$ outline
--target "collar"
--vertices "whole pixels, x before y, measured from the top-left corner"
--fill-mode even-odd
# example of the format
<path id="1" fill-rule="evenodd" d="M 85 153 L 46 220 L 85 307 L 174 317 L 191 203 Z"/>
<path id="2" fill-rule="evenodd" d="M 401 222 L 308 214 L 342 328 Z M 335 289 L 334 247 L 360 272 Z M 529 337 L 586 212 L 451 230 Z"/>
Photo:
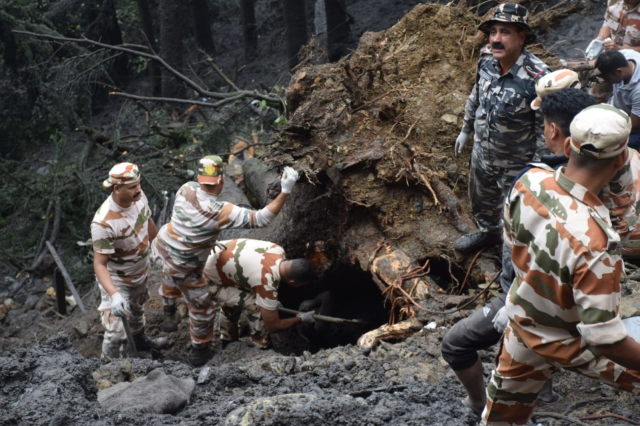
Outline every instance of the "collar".
<path id="1" fill-rule="evenodd" d="M 492 65 L 495 70 L 500 77 L 498 78 L 502 78 L 508 75 L 513 75 L 511 76 L 516 77 L 519 71 L 522 67 L 525 60 L 528 54 L 526 48 L 523 48 L 522 52 L 512 67 L 505 74 L 501 74 L 501 65 L 497 59 L 493 58 Z"/>
<path id="2" fill-rule="evenodd" d="M 541 156 L 540 161 L 550 167 L 555 168 L 559 166 L 566 166 L 568 159 L 564 154 L 560 154 L 556 155 L 554 154 L 545 155 Z"/>
<path id="3" fill-rule="evenodd" d="M 588 190 L 583 186 L 569 179 L 564 173 L 565 168 L 560 166 L 554 173 L 554 177 L 560 187 L 570 194 L 572 197 L 595 210 L 601 217 L 608 217 L 608 211 L 607 209 L 599 198 Z"/>

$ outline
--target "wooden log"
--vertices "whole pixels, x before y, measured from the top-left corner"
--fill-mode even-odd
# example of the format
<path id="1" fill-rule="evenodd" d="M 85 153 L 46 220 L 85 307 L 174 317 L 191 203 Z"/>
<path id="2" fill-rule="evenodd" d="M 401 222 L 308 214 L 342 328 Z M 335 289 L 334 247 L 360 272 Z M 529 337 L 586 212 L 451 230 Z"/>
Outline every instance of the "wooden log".
<path id="1" fill-rule="evenodd" d="M 63 315 L 67 314 L 66 313 L 65 287 L 64 280 L 61 272 L 59 269 L 55 269 L 54 281 L 56 293 L 56 299 L 58 312 Z"/>
<path id="2" fill-rule="evenodd" d="M 361 336 L 358 340 L 357 345 L 363 349 L 372 349 L 380 340 L 395 339 L 402 339 L 414 334 L 424 326 L 415 316 L 411 318 L 393 325 L 384 325 Z"/>
<path id="3" fill-rule="evenodd" d="M 74 297 L 80 309 L 83 313 L 86 312 L 83 302 L 76 288 L 63 263 L 52 244 L 48 241 L 46 241 L 47 248 L 48 248 L 57 265 Z"/>
<path id="4" fill-rule="evenodd" d="M 244 162 L 242 167 L 246 186 L 255 199 L 259 207 L 264 207 L 271 201 L 270 190 L 272 189 L 276 196 L 280 191 L 280 184 L 278 180 L 278 174 L 275 169 L 271 169 L 259 160 L 254 158 L 247 158 Z"/>

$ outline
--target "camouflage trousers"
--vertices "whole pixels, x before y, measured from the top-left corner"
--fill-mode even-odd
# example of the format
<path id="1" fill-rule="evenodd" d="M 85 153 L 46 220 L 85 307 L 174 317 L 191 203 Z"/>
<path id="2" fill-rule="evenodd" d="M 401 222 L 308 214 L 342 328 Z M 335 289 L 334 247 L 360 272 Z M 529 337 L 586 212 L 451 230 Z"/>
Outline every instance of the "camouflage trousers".
<path id="1" fill-rule="evenodd" d="M 546 361 L 526 346 L 510 325 L 506 329 L 502 344 L 498 354 L 496 368 L 493 372 L 487 388 L 487 404 L 482 416 L 482 425 L 523 425 L 527 423 L 531 416 L 540 391 L 545 383 L 560 367 Z M 640 394 L 640 371 L 628 370 L 608 359 L 600 356 L 588 363 L 577 367 L 562 367 L 567 370 L 595 379 L 624 391 Z"/>
<path id="2" fill-rule="evenodd" d="M 256 303 L 256 298 L 254 293 L 237 287 L 224 286 L 214 284 L 209 281 L 213 295 L 213 299 L 221 307 L 220 328 L 221 341 L 234 341 L 238 339 L 239 329 L 238 324 L 242 313 L 244 313 L 248 321 L 250 328 L 251 338 L 254 344 L 261 348 L 267 348 L 270 342 L 269 334 L 266 330 L 261 314 L 260 308 Z"/>
<path id="3" fill-rule="evenodd" d="M 122 356 L 123 347 L 127 340 L 122 320 L 111 312 L 110 297 L 103 287 L 98 283 L 102 299 L 100 307 L 98 308 L 101 313 L 101 322 L 105 330 L 102 348 L 102 357 L 114 359 Z M 145 279 L 144 283 L 135 287 L 119 286 L 115 284 L 116 288 L 122 297 L 129 302 L 130 308 L 132 314 L 128 321 L 133 335 L 135 335 L 143 332 L 146 321 L 144 316 L 143 305 L 149 299 L 149 295 Z"/>
<path id="4" fill-rule="evenodd" d="M 501 232 L 504 200 L 514 179 L 529 161 L 501 160 L 495 159 L 490 148 L 483 147 L 481 143 L 474 143 L 471 159 L 469 174 L 468 194 L 473 214 L 479 229 L 484 232 Z"/>
<path id="5" fill-rule="evenodd" d="M 195 259 L 191 262 L 185 262 L 184 258 L 167 250 L 166 246 L 157 238 L 152 242 L 153 259 L 162 266 L 162 285 L 159 292 L 163 297 L 163 305 L 175 305 L 178 297 L 183 296 L 189 312 L 191 342 L 194 347 L 205 346 L 209 344 L 213 336 L 213 324 L 215 313 L 213 302 L 203 275 L 204 263 Z"/>

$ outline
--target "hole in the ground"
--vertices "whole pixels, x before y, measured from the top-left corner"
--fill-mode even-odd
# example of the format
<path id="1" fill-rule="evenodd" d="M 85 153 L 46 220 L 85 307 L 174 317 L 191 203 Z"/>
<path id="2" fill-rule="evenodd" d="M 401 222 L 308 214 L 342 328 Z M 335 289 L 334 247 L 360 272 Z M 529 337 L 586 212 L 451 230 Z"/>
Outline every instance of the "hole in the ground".
<path id="1" fill-rule="evenodd" d="M 272 336 L 274 349 L 281 353 L 299 354 L 306 350 L 314 352 L 320 349 L 355 343 L 361 335 L 386 323 L 389 318 L 389 308 L 384 306 L 384 299 L 380 291 L 371 278 L 371 274 L 351 265 L 344 265 L 328 273 L 322 281 L 312 288 L 293 288 L 283 285 L 279 291 L 279 300 L 287 307 L 298 310 L 300 304 L 313 299 L 321 314 L 331 317 L 360 320 L 365 324 L 317 322 L 314 326 L 301 325 L 287 331 Z"/>
<path id="2" fill-rule="evenodd" d="M 429 264 L 430 272 L 428 277 L 442 289 L 448 291 L 453 286 L 457 286 L 457 285 L 452 278 L 452 275 L 459 283 L 461 285 L 464 279 L 466 272 L 456 264 L 442 257 L 431 257 Z"/>

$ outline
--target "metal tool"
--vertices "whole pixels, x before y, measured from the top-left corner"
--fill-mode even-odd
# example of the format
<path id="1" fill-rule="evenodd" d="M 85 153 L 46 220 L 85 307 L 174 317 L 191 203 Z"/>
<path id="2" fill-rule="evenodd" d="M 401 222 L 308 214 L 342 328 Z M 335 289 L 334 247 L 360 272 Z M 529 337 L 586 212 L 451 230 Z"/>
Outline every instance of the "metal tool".
<path id="1" fill-rule="evenodd" d="M 315 314 L 313 315 L 314 319 L 321 321 L 327 322 L 338 323 L 350 323 L 362 325 L 366 325 L 366 322 L 361 320 L 349 319 L 345 319 Z M 278 307 L 279 311 L 284 313 L 296 315 L 303 312 L 282 307 Z"/>
<path id="2" fill-rule="evenodd" d="M 129 324 L 128 319 L 124 316 L 122 317 L 121 317 L 123 324 L 128 343 L 132 358 L 133 357 L 138 357 L 138 355 L 134 340 L 133 341 L 133 337 Z"/>

